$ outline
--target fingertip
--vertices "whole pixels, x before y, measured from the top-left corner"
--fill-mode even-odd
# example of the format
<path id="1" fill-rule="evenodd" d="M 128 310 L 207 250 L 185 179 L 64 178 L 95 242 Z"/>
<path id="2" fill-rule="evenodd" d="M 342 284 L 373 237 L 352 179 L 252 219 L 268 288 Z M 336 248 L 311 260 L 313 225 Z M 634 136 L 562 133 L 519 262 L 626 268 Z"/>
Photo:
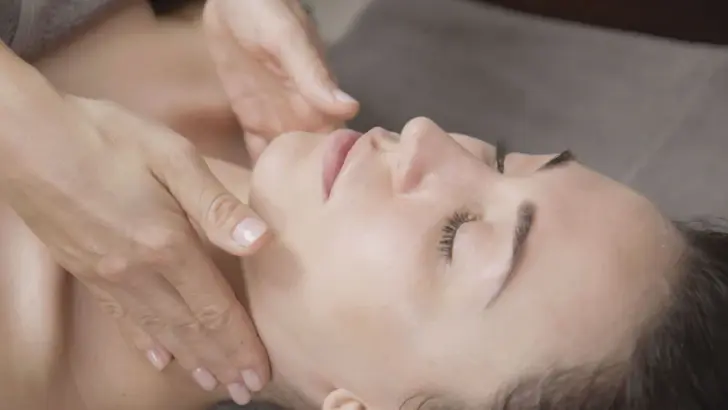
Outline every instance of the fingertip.
<path id="1" fill-rule="evenodd" d="M 236 225 L 232 229 L 230 233 L 223 237 L 219 235 L 208 235 L 208 237 L 213 244 L 231 254 L 240 257 L 245 257 L 255 253 L 268 242 L 268 240 L 272 235 L 267 225 L 259 217 L 252 215 L 245 217 Z"/>
<path id="2" fill-rule="evenodd" d="M 269 229 L 266 223 L 256 216 L 249 216 L 244 219 L 235 226 L 232 235 L 234 241 L 241 247 L 247 250 L 255 247 L 267 234 Z"/>
<path id="3" fill-rule="evenodd" d="M 315 106 L 322 111 L 330 115 L 339 115 L 357 112 L 359 104 L 357 100 L 348 93 L 339 88 L 336 83 L 324 74 L 312 77 L 298 79 L 298 90 L 308 102 Z"/>
<path id="4" fill-rule="evenodd" d="M 251 401 L 252 397 L 251 393 L 248 387 L 242 384 L 238 383 L 233 383 L 229 385 L 228 384 L 227 388 L 231 398 L 237 405 L 241 406 L 245 406 Z"/>
<path id="5" fill-rule="evenodd" d="M 337 88 L 329 92 L 328 103 L 326 107 L 320 107 L 329 115 L 337 117 L 342 117 L 347 119 L 356 114 L 359 108 L 359 102 L 349 94 L 342 90 Z"/>
<path id="6" fill-rule="evenodd" d="M 158 347 L 157 347 L 146 350 L 146 356 L 149 362 L 160 372 L 164 370 L 168 365 L 171 361 L 171 354 L 165 349 Z"/>
<path id="7" fill-rule="evenodd" d="M 246 385 L 250 391 L 255 392 L 261 391 L 263 387 L 263 383 L 257 372 L 251 369 L 247 369 L 240 373 Z"/>
<path id="8" fill-rule="evenodd" d="M 344 104 L 351 105 L 358 104 L 357 100 L 352 97 L 352 96 L 340 89 L 337 89 L 332 92 L 332 94 L 335 100 L 339 102 Z"/>
<path id="9" fill-rule="evenodd" d="M 217 386 L 218 382 L 214 375 L 205 368 L 198 368 L 192 371 L 192 376 L 196 383 L 204 390 L 210 392 L 214 390 Z"/>

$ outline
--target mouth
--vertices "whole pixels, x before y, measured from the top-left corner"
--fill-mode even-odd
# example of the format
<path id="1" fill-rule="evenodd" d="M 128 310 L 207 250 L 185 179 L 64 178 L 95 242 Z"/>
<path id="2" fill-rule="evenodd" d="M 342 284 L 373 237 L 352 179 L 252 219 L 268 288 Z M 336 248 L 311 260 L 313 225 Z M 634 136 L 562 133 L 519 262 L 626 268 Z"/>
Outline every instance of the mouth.
<path id="1" fill-rule="evenodd" d="M 326 201 L 330 197 L 332 189 L 349 153 L 362 134 L 353 130 L 345 129 L 341 129 L 333 132 L 327 137 L 326 144 L 327 145 L 323 160 L 323 190 L 324 198 Z"/>

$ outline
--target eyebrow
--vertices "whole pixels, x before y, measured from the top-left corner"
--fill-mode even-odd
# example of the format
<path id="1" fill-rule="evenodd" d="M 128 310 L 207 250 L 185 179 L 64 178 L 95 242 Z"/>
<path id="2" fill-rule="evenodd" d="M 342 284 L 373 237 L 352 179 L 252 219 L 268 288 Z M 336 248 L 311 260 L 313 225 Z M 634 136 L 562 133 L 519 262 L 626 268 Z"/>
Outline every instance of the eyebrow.
<path id="1" fill-rule="evenodd" d="M 569 150 L 565 150 L 550 160 L 540 167 L 537 171 L 541 171 L 550 169 L 559 166 L 567 164 L 571 162 L 576 161 L 576 158 L 573 153 Z"/>
<path id="2" fill-rule="evenodd" d="M 513 233 L 513 239 L 512 252 L 507 271 L 502 285 L 495 295 L 488 303 L 486 307 L 487 308 L 493 305 L 512 280 L 523 257 L 525 245 L 531 230 L 533 224 L 536 208 L 533 203 L 526 201 L 519 205 L 517 209 L 517 221 Z"/>
<path id="3" fill-rule="evenodd" d="M 531 231 L 536 212 L 536 206 L 532 202 L 526 201 L 517 206 L 517 221 L 513 233 L 513 239 L 512 252 L 508 268 L 503 283 L 497 293 L 488 303 L 486 308 L 491 307 L 510 283 L 518 270 L 517 269 L 523 258 L 524 250 L 526 242 Z M 539 168 L 536 172 L 552 169 L 556 167 L 565 165 L 576 160 L 576 158 L 570 150 L 566 150 L 551 159 Z"/>

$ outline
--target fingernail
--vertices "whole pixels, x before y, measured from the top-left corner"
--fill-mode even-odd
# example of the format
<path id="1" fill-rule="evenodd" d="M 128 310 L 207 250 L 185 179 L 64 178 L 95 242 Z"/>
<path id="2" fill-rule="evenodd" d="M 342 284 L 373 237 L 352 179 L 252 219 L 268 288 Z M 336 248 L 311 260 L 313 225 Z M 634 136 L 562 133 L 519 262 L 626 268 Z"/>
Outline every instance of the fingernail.
<path id="1" fill-rule="evenodd" d="M 158 371 L 162 371 L 169 363 L 171 359 L 169 353 L 160 350 L 156 348 L 154 348 L 146 351 L 146 357 L 150 362 Z"/>
<path id="2" fill-rule="evenodd" d="M 351 96 L 343 91 L 339 89 L 333 92 L 334 98 L 341 102 L 348 103 L 353 103 L 357 101 Z"/>
<path id="3" fill-rule="evenodd" d="M 244 381 L 248 388 L 252 391 L 257 392 L 261 390 L 263 386 L 262 385 L 261 380 L 257 374 L 252 370 L 246 370 L 242 372 L 242 377 Z"/>
<path id="4" fill-rule="evenodd" d="M 202 368 L 198 368 L 191 373 L 194 379 L 204 390 L 209 391 L 214 390 L 217 385 L 217 381 L 215 377 L 207 370 Z"/>
<path id="5" fill-rule="evenodd" d="M 234 383 L 227 386 L 229 394 L 234 402 L 239 405 L 245 405 L 249 403 L 251 399 L 251 394 L 247 388 L 243 385 L 239 383 Z"/>
<path id="6" fill-rule="evenodd" d="M 246 218 L 236 226 L 232 235 L 235 242 L 244 247 L 249 247 L 255 243 L 258 239 L 264 235 L 267 230 L 267 226 L 261 221 L 255 218 Z"/>

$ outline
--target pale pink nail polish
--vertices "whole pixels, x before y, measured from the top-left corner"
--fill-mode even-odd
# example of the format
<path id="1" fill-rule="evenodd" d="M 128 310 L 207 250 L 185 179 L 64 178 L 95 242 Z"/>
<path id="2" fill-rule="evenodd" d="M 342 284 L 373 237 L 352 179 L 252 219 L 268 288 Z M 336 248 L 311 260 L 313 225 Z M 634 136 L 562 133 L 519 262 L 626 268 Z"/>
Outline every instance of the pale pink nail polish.
<path id="1" fill-rule="evenodd" d="M 150 362 L 158 371 L 162 371 L 168 365 L 171 360 L 170 354 L 157 348 L 153 348 L 146 352 L 146 357 Z"/>
<path id="2" fill-rule="evenodd" d="M 256 392 L 260 391 L 263 387 L 260 378 L 255 371 L 251 370 L 245 370 L 241 374 L 244 381 L 247 386 L 251 391 Z"/>
<path id="3" fill-rule="evenodd" d="M 357 101 L 353 98 L 353 97 L 341 90 L 335 90 L 333 93 L 335 99 L 341 102 L 348 103 L 353 103 Z"/>
<path id="4" fill-rule="evenodd" d="M 251 218 L 249 217 L 240 222 L 235 228 L 232 235 L 235 242 L 244 247 L 249 247 L 252 245 L 266 233 L 267 229 L 265 223 L 255 218 Z"/>
<path id="5" fill-rule="evenodd" d="M 211 391 L 215 389 L 217 385 L 217 380 L 210 372 L 203 368 L 196 368 L 192 373 L 193 378 L 203 389 L 207 391 Z"/>
<path id="6" fill-rule="evenodd" d="M 251 399 L 251 394 L 249 390 L 243 385 L 239 383 L 234 383 L 227 386 L 228 390 L 232 400 L 239 405 L 245 405 L 249 403 Z"/>

